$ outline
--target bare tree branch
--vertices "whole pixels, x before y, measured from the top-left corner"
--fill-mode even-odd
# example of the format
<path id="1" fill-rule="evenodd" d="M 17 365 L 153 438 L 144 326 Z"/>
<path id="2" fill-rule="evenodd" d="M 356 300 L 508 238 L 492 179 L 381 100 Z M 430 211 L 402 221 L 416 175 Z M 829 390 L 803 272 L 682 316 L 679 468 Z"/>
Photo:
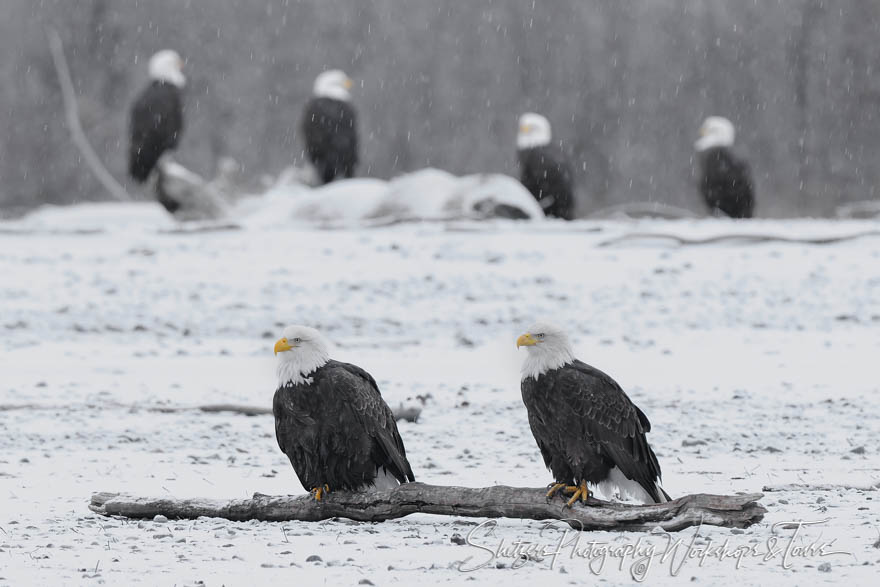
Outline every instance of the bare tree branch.
<path id="1" fill-rule="evenodd" d="M 863 485 L 859 486 L 855 485 L 835 484 L 793 484 L 767 485 L 763 487 L 763 492 L 785 492 L 806 491 L 810 492 L 823 491 L 828 491 L 851 490 L 867 492 L 880 490 L 880 480 L 872 485 Z"/>
<path id="2" fill-rule="evenodd" d="M 170 414 L 197 411 L 208 413 L 226 413 L 250 416 L 272 415 L 273 411 L 271 407 L 224 403 L 187 406 L 159 405 L 146 405 L 113 403 L 104 402 L 101 407 L 131 410 L 143 410 L 156 413 Z M 401 402 L 397 408 L 391 409 L 396 421 L 402 421 L 417 422 L 422 410 L 416 405 L 405 406 Z M 66 410 L 72 407 L 68 406 L 32 404 L 0 404 L 0 412 L 19 410 Z"/>
<path id="3" fill-rule="evenodd" d="M 585 217 L 589 219 L 605 219 L 622 217 L 635 218 L 642 218 L 647 217 L 654 218 L 677 219 L 692 219 L 700 217 L 695 213 L 688 209 L 668 205 L 657 202 L 630 202 L 611 206 L 593 212 Z"/>
<path id="4" fill-rule="evenodd" d="M 857 219 L 872 219 L 880 217 L 880 201 L 876 200 L 868 200 L 848 203 L 837 207 L 835 213 L 836 218 Z"/>
<path id="5" fill-rule="evenodd" d="M 182 412 L 196 409 L 202 412 L 209 413 L 233 413 L 247 416 L 268 415 L 272 415 L 273 411 L 271 407 L 255 406 L 250 406 L 234 404 L 208 404 L 196 406 L 192 408 L 184 407 L 168 408 L 160 407 L 151 409 L 151 411 L 157 411 L 165 413 L 172 412 Z"/>
<path id="6" fill-rule="evenodd" d="M 207 413 L 230 413 L 248 416 L 268 415 L 272 415 L 274 410 L 270 407 L 241 405 L 237 404 L 222 403 L 220 404 L 208 404 L 189 407 L 179 406 L 160 406 L 147 408 L 151 411 L 163 413 L 175 413 L 196 410 Z M 398 407 L 392 410 L 395 420 L 399 421 L 402 420 L 412 422 L 417 422 L 421 412 L 421 409 L 415 406 L 404 406 L 401 402 Z M 0 411 L 2 411 L 4 406 L 0 404 Z"/>
<path id="7" fill-rule="evenodd" d="M 47 32 L 48 41 L 61 88 L 67 122 L 73 141 L 81 152 L 85 161 L 95 176 L 114 199 L 121 201 L 129 201 L 133 199 L 125 189 L 108 171 L 92 147 L 82 128 L 78 112 L 78 108 L 75 90 L 63 49 L 63 45 L 59 34 L 55 29 L 49 28 Z"/>
<path id="8" fill-rule="evenodd" d="M 750 244 L 769 242 L 775 242 L 822 245 L 854 240 L 867 237 L 880 236 L 880 231 L 872 230 L 853 234 L 825 237 L 806 237 L 802 238 L 763 234 L 725 234 L 704 238 L 690 238 L 664 233 L 629 233 L 602 242 L 597 245 L 603 247 L 615 245 L 626 241 L 654 239 L 663 239 L 673 241 L 683 246 L 690 245 L 700 245 L 713 244 L 726 241 L 738 241 Z"/>
<path id="9" fill-rule="evenodd" d="M 745 528 L 761 520 L 767 511 L 757 502 L 763 494 L 725 496 L 704 494 L 688 495 L 664 504 L 631 505 L 591 499 L 589 504 L 565 508 L 561 499 L 547 500 L 543 489 L 497 486 L 485 488 L 446 487 L 409 482 L 393 490 L 367 493 L 332 492 L 319 503 L 311 496 L 271 496 L 256 494 L 250 499 L 220 500 L 198 498 L 186 499 L 137 497 L 129 494 L 97 493 L 92 496 L 90 509 L 102 515 L 132 518 L 151 518 L 159 514 L 169 518 L 192 519 L 203 516 L 224 518 L 235 521 L 253 520 L 272 521 L 319 521 L 339 517 L 361 521 L 378 522 L 420 513 L 466 517 L 507 518 L 541 520 L 561 520 L 580 530 L 649 531 L 659 527 L 667 531 L 675 531 L 699 524 Z"/>

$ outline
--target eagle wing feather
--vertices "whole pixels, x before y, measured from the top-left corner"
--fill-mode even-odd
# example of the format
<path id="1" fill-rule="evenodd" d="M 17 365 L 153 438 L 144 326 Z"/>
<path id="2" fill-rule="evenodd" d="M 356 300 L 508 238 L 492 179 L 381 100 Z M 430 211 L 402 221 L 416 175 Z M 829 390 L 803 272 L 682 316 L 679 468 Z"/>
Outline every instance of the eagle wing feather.
<path id="1" fill-rule="evenodd" d="M 336 392 L 345 391 L 350 401 L 346 404 L 373 440 L 373 458 L 377 465 L 383 467 L 402 483 L 416 481 L 412 469 L 406 457 L 405 447 L 398 431 L 393 413 L 383 399 L 374 378 L 366 371 L 355 365 L 339 362 L 339 366 L 355 377 L 337 380 Z M 338 386 L 342 381 L 349 381 L 349 385 Z"/>
<path id="2" fill-rule="evenodd" d="M 659 463 L 645 436 L 650 429 L 650 423 L 645 415 L 628 397 L 619 385 L 610 376 L 580 361 L 576 361 L 564 369 L 551 393 L 563 402 L 555 428 L 560 435 L 565 435 L 565 444 L 577 458 L 591 458 L 583 446 L 584 441 L 598 445 L 602 453 L 609 458 L 624 475 L 640 484 L 651 494 L 656 493 L 655 482 L 661 475 Z"/>

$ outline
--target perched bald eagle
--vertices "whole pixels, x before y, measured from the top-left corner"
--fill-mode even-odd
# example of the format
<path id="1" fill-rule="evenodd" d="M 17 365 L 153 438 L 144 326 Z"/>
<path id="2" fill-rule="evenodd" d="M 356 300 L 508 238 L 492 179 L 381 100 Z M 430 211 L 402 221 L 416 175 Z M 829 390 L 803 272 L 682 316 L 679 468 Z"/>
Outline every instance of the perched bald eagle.
<path id="1" fill-rule="evenodd" d="M 313 96 L 307 104 L 302 118 L 302 128 L 306 145 L 306 154 L 315 168 L 318 177 L 323 184 L 331 182 L 338 177 L 353 178 L 358 161 L 358 144 L 356 112 L 350 102 L 352 81 L 345 73 L 339 70 L 330 70 L 322 73 L 314 81 Z"/>
<path id="2" fill-rule="evenodd" d="M 754 184 L 748 164 L 732 152 L 735 136 L 734 126 L 727 118 L 712 116 L 705 119 L 700 129 L 700 137 L 695 144 L 695 149 L 698 151 L 701 165 L 701 174 L 699 180 L 699 189 L 711 213 L 716 214 L 722 213 L 733 218 L 752 218 L 755 204 Z"/>
<path id="3" fill-rule="evenodd" d="M 162 50 L 153 55 L 149 62 L 150 85 L 138 96 L 131 109 L 130 129 L 129 172 L 132 178 L 138 182 L 146 181 L 162 154 L 177 147 L 183 128 L 183 109 L 181 93 L 186 81 L 182 71 L 183 61 L 174 50 Z"/>
<path id="4" fill-rule="evenodd" d="M 384 401 L 372 376 L 357 366 L 328 359 L 328 344 L 317 330 L 303 326 L 288 326 L 274 346 L 277 362 L 278 385 L 273 402 L 276 436 L 279 447 L 288 457 L 304 488 L 312 492 L 318 501 L 330 490 L 359 490 L 369 488 L 388 489 L 415 479 L 391 410 Z"/>
<path id="5" fill-rule="evenodd" d="M 532 194 L 541 206 L 545 215 L 570 220 L 574 218 L 573 176 L 565 156 L 560 149 L 551 145 L 551 128 L 549 122 L 544 116 L 534 113 L 525 113 L 520 117 L 517 144 L 521 182 Z"/>
<path id="6" fill-rule="evenodd" d="M 521 390 L 531 429 L 545 462 L 555 480 L 547 495 L 551 497 L 561 490 L 572 496 L 567 505 L 571 506 L 580 499 L 585 503 L 591 494 L 586 484 L 604 486 L 603 491 L 616 488 L 623 497 L 631 497 L 647 503 L 662 503 L 671 499 L 660 485 L 660 465 L 645 436 L 651 427 L 647 417 L 627 396 L 618 384 L 607 374 L 574 358 L 567 336 L 560 328 L 545 324 L 536 324 L 517 339 L 517 347 L 527 346 L 528 354 L 522 368 Z"/>

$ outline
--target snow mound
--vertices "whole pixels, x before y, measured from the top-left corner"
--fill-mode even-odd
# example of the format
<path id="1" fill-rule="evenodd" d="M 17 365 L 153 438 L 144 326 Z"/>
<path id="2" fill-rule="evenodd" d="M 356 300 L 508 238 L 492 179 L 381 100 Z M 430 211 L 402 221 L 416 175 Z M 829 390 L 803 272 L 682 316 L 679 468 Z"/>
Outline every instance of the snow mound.
<path id="1" fill-rule="evenodd" d="M 385 216 L 427 219 L 442 219 L 459 212 L 461 208 L 459 200 L 456 198 L 459 178 L 443 170 L 429 168 L 399 176 L 391 180 L 379 213 Z"/>
<path id="2" fill-rule="evenodd" d="M 244 214 L 242 221 L 245 225 L 262 228 L 295 224 L 313 224 L 343 227 L 357 225 L 363 220 L 374 216 L 387 192 L 388 181 L 370 178 L 356 178 L 339 180 L 317 188 L 313 188 L 298 182 L 279 183 L 261 196 L 246 199 L 236 207 L 236 212 Z"/>
<path id="3" fill-rule="evenodd" d="M 81 233 L 95 233 L 109 231 L 127 231 L 137 227 L 149 226 L 155 228 L 166 228 L 173 225 L 173 220 L 162 207 L 155 202 L 142 202 L 118 203 L 113 202 L 97 203 L 84 203 L 71 206 L 44 205 L 16 220 L 0 223 L 0 227 L 12 232 L 31 233 L 29 232 L 74 234 Z"/>
<path id="4" fill-rule="evenodd" d="M 535 219 L 544 217 L 543 211 L 528 191 L 514 178 L 499 174 L 478 174 L 459 177 L 438 169 L 428 168 L 394 178 L 389 185 L 389 190 L 381 212 L 398 219 L 442 220 L 496 218 Z"/>
<path id="5" fill-rule="evenodd" d="M 256 226 L 274 226 L 280 223 L 301 223 L 335 227 L 367 225 L 408 221 L 474 219 L 496 218 L 533 219 L 543 218 L 543 212 L 529 192 L 514 178 L 498 174 L 482 174 L 459 177 L 439 169 L 428 168 L 400 176 L 389 181 L 367 178 L 344 179 L 314 189 L 296 181 L 278 183 L 259 199 L 248 202 L 246 224 Z M 246 212 L 240 206 L 238 212 Z"/>
<path id="6" fill-rule="evenodd" d="M 482 217 L 486 216 L 519 219 L 539 219 L 544 218 L 543 210 L 531 194 L 517 179 L 501 174 L 477 174 L 462 177 L 459 181 L 459 190 L 462 195 L 464 208 L 466 215 Z"/>
<path id="7" fill-rule="evenodd" d="M 44 206 L 17 220 L 0 223 L 0 230 L 7 232 L 29 232 L 86 233 L 133 230 L 166 232 L 170 229 L 195 226 L 202 229 L 231 224 L 259 229 L 304 225 L 332 228 L 371 226 L 401 222 L 473 220 L 496 218 L 537 220 L 544 217 L 542 210 L 528 191 L 514 178 L 499 174 L 477 174 L 460 177 L 438 169 L 428 168 L 399 176 L 389 181 L 372 178 L 343 179 L 318 187 L 311 187 L 290 174 L 261 194 L 229 194 L 173 162 L 166 162 L 161 185 L 174 205 L 173 216 L 154 201 L 142 202 L 85 204 L 61 207 Z"/>

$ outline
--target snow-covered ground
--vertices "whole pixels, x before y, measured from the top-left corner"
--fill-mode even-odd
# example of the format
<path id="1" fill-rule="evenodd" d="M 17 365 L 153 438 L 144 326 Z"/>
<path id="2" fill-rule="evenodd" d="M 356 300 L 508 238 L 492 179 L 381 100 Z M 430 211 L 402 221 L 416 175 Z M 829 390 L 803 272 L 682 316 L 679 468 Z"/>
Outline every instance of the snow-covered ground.
<path id="1" fill-rule="evenodd" d="M 699 238 L 728 232 L 810 236 L 849 234 L 880 228 L 877 223 L 812 221 L 451 222 L 328 231 L 289 224 L 268 212 L 236 231 L 180 231 L 155 204 L 130 204 L 43 210 L 0 228 L 0 584 L 261 584 L 265 583 L 410 585 L 416 583 L 564 584 L 585 582 L 628 583 L 635 557 L 586 560 L 588 542 L 653 545 L 659 554 L 647 571 L 648 584 L 869 583 L 880 569 L 880 491 L 865 489 L 880 482 L 880 237 L 827 245 L 726 243 L 682 247 L 657 239 L 598 246 L 616 236 L 633 232 L 666 232 Z M 833 490 L 766 493 L 766 521 L 744 531 L 710 527 L 673 534 L 684 541 L 674 558 L 658 559 L 668 540 L 663 536 L 598 532 L 582 536 L 579 557 L 568 546 L 558 558 L 519 565 L 504 556 L 469 574 L 458 568 L 488 561 L 488 551 L 451 539 L 474 530 L 480 520 L 417 516 L 386 523 L 234 523 L 223 520 L 136 522 L 95 517 L 86 506 L 95 491 L 123 491 L 147 495 L 230 497 L 304 492 L 275 442 L 272 418 L 190 412 L 160 413 L 150 408 L 225 402 L 269 406 L 274 389 L 273 343 L 286 323 L 318 326 L 337 346 L 334 357 L 355 362 L 374 374 L 390 406 L 426 399 L 419 423 L 399 423 L 417 479 L 435 484 L 542 486 L 551 481 L 532 439 L 519 395 L 517 335 L 539 316 L 569 326 L 579 357 L 614 375 L 654 424 L 649 438 L 658 455 L 669 494 L 759 492 L 765 484 L 835 484 Z M 563 532 L 533 521 L 501 520 L 490 538 L 483 529 L 473 540 L 492 548 L 520 540 L 555 546 Z M 680 560 L 692 538 L 697 549 L 730 541 L 727 548 L 779 549 L 777 555 L 730 559 Z M 782 557 L 794 530 L 771 526 L 800 520 L 823 523 L 800 530 L 794 546 L 837 540 L 829 549 L 851 554 Z"/>

